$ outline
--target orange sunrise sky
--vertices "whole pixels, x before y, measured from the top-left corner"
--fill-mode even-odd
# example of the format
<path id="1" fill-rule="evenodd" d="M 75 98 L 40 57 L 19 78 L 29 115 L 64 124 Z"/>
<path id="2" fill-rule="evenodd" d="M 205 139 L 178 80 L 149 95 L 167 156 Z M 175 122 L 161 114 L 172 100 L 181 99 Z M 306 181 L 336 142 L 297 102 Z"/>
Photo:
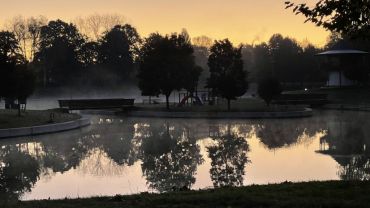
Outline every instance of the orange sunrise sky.
<path id="1" fill-rule="evenodd" d="M 176 0 L 0 0 L 0 27 L 3 27 L 5 21 L 17 15 L 28 16 L 35 16 L 42 15 L 47 16 L 49 20 L 59 18 L 69 22 L 79 16 L 85 16 L 96 13 L 103 14 L 111 13 L 125 16 L 128 22 L 136 27 L 142 36 L 146 36 L 152 32 L 159 32 L 164 34 L 174 32 L 179 32 L 182 28 L 186 28 L 192 37 L 203 35 L 216 39 L 228 38 L 236 44 L 243 43 L 256 43 L 268 40 L 271 35 L 275 33 L 280 33 L 286 36 L 293 37 L 299 42 L 307 40 L 318 46 L 323 46 L 326 42 L 329 33 L 323 29 L 317 27 L 310 23 L 304 23 L 304 17 L 294 15 L 291 10 L 285 10 L 284 0 L 188 0 L 184 1 Z M 296 0 L 293 2 L 306 2 L 310 4 L 317 2 L 317 0 Z"/>

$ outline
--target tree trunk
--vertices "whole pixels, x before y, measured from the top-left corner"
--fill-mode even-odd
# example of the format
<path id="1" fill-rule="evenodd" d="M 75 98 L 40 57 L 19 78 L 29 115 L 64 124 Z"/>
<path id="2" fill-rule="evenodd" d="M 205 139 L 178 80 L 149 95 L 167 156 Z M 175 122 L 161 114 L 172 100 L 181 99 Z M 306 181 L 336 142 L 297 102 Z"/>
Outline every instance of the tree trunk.
<path id="1" fill-rule="evenodd" d="M 169 110 L 170 109 L 169 102 L 169 96 L 171 95 L 166 95 L 166 109 Z"/>
<path id="2" fill-rule="evenodd" d="M 20 118 L 21 114 L 21 106 L 18 100 L 18 115 Z"/>
<path id="3" fill-rule="evenodd" d="M 229 112 L 231 108 L 230 103 L 230 99 L 227 99 L 228 110 Z"/>

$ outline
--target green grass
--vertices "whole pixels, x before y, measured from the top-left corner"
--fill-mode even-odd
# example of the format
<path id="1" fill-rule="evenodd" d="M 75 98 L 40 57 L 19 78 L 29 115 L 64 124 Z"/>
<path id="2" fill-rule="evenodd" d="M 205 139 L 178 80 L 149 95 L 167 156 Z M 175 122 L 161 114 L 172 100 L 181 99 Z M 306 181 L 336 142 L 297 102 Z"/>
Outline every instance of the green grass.
<path id="1" fill-rule="evenodd" d="M 236 112 L 279 112 L 292 111 L 303 110 L 305 106 L 295 106 L 273 105 L 267 106 L 265 102 L 259 99 L 239 99 L 231 102 L 231 110 L 229 111 Z M 186 105 L 179 108 L 176 103 L 170 103 L 170 111 L 177 112 L 227 112 L 227 104 L 225 100 L 222 100 L 218 104 L 210 106 L 210 105 L 197 106 L 191 105 Z M 153 105 L 145 104 L 135 104 L 135 110 L 146 111 L 167 111 L 165 103 L 159 104 L 151 104 Z"/>
<path id="2" fill-rule="evenodd" d="M 370 207 L 370 182 L 355 182 L 332 181 L 328 182 L 287 183 L 275 185 L 251 186 L 236 188 L 223 188 L 211 190 L 193 191 L 177 192 L 161 194 L 154 194 L 144 193 L 136 195 L 126 196 L 102 197 L 79 199 L 49 200 L 16 202 L 3 207 L 46 208 L 50 207 L 67 208 L 82 208 L 86 207 L 93 208 L 104 208 L 133 207 L 137 208 L 146 207 L 160 207 L 164 208 L 169 207 L 229 207 L 297 207 L 303 208 L 308 207 L 333 207 L 337 208 L 346 207 Z"/>
<path id="3" fill-rule="evenodd" d="M 0 129 L 11 128 L 23 127 L 36 126 L 46 124 L 64 122 L 71 121 L 80 118 L 80 116 L 76 114 L 71 114 L 58 112 L 50 110 L 41 111 L 27 110 L 26 112 L 22 112 L 22 116 L 18 116 L 18 111 L 16 110 L 0 110 Z M 52 120 L 50 119 L 50 115 L 53 111 L 54 115 L 54 119 Z"/>

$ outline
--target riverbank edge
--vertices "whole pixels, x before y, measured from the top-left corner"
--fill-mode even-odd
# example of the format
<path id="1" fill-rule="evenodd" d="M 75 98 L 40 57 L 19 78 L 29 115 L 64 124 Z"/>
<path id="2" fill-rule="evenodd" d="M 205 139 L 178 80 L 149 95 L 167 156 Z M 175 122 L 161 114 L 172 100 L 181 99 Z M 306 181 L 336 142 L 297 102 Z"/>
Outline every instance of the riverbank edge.
<path id="1" fill-rule="evenodd" d="M 253 185 L 241 187 L 229 187 L 203 190 L 185 191 L 179 191 L 161 194 L 151 193 L 145 193 L 130 195 L 118 195 L 110 197 L 97 197 L 74 199 L 27 201 L 21 201 L 7 207 L 10 207 L 88 207 L 97 207 L 101 208 L 108 207 L 112 208 L 117 207 L 216 207 L 368 207 L 370 204 L 370 198 L 368 194 L 370 190 L 370 182 L 350 181 L 325 181 L 321 182 L 309 182 L 293 183 L 287 182 L 279 184 L 259 185 Z"/>
<path id="2" fill-rule="evenodd" d="M 310 108 L 306 108 L 300 111 L 280 111 L 272 112 L 274 111 L 268 112 L 232 112 L 189 112 L 173 111 L 169 112 L 163 111 L 142 111 L 138 110 L 136 111 L 118 112 L 119 115 L 124 115 L 128 117 L 146 117 L 153 118 L 151 117 L 168 118 L 174 118 L 209 119 L 262 119 L 285 118 L 294 118 L 309 117 L 313 115 L 313 110 Z"/>
<path id="3" fill-rule="evenodd" d="M 82 117 L 80 118 L 72 121 L 56 123 L 42 125 L 26 127 L 12 128 L 4 129 L 0 129 L 0 139 L 3 138 L 9 138 L 25 136 L 32 136 L 37 135 L 54 133 L 71 130 L 81 128 L 87 126 L 89 126 L 91 123 L 90 119 L 86 117 Z"/>
<path id="4" fill-rule="evenodd" d="M 366 112 L 370 112 L 370 105 L 360 105 L 342 104 L 327 104 L 323 106 L 322 105 L 321 109 L 326 110 L 331 110 L 348 111 L 355 111 Z"/>

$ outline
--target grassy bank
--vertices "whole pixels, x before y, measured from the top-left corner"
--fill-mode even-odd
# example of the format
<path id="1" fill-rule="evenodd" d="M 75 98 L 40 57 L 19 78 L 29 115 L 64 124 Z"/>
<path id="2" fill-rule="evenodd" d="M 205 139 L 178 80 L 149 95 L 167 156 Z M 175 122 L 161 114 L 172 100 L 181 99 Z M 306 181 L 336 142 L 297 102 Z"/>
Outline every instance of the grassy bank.
<path id="1" fill-rule="evenodd" d="M 72 114 L 57 112 L 49 110 L 41 111 L 27 110 L 26 112 L 22 112 L 22 116 L 18 116 L 18 110 L 0 110 L 0 129 L 12 128 L 23 127 L 35 126 L 53 123 L 57 123 L 71 121 L 80 118 L 80 116 L 76 114 Z M 54 116 L 51 120 L 51 117 L 52 112 Z"/>
<path id="2" fill-rule="evenodd" d="M 252 186 L 236 188 L 224 188 L 212 190 L 194 191 L 179 192 L 162 194 L 153 194 L 143 193 L 138 195 L 77 199 L 33 201 L 19 202 L 4 207 L 22 207 L 29 208 L 33 207 L 44 208 L 52 207 L 79 208 L 87 207 L 92 208 L 134 207 L 138 208 L 143 207 L 336 207 L 370 207 L 370 182 L 352 182 L 335 181 L 331 182 L 286 183 L 275 185 Z"/>

